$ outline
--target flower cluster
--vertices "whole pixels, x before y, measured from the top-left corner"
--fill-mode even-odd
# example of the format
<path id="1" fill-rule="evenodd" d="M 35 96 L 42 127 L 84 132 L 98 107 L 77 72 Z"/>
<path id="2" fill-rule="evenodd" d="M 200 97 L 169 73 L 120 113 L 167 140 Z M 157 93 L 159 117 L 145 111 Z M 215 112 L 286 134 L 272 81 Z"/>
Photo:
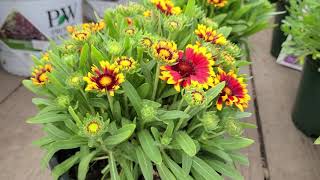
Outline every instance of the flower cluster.
<path id="1" fill-rule="evenodd" d="M 81 28 L 78 28 L 74 26 L 67 26 L 67 30 L 71 35 L 72 38 L 79 41 L 83 41 L 88 39 L 92 33 L 95 33 L 100 31 L 104 29 L 105 27 L 105 22 L 103 21 L 99 21 L 101 22 L 93 23 L 85 23 L 81 25 Z"/>
<path id="2" fill-rule="evenodd" d="M 166 15 L 177 15 L 181 13 L 181 8 L 179 7 L 175 7 L 172 1 L 170 0 L 151 0 L 152 3 L 156 5 L 157 9 L 158 9 L 163 13 Z"/>
<path id="3" fill-rule="evenodd" d="M 217 31 L 212 29 L 211 27 L 208 27 L 202 24 L 199 24 L 197 29 L 195 31 L 196 35 L 201 39 L 202 39 L 207 42 L 209 42 L 220 45 L 225 45 L 227 42 L 226 38 L 223 35 L 219 33 L 217 33 Z"/>
<path id="4" fill-rule="evenodd" d="M 215 7 L 219 7 L 220 8 L 225 6 L 228 2 L 228 0 L 207 0 L 208 3 L 214 5 Z"/>

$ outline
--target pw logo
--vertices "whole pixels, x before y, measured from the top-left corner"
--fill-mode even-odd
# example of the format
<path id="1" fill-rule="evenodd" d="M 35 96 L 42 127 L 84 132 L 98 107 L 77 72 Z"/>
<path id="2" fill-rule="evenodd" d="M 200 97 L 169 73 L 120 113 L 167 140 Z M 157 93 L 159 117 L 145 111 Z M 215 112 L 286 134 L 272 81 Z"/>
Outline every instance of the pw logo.
<path id="1" fill-rule="evenodd" d="M 65 22 L 69 22 L 69 21 L 74 19 L 75 17 L 76 5 L 75 3 L 74 10 L 71 5 L 59 9 L 55 9 L 53 10 L 47 11 L 49 22 L 49 27 L 51 28 L 55 26 L 58 26 L 64 23 Z"/>

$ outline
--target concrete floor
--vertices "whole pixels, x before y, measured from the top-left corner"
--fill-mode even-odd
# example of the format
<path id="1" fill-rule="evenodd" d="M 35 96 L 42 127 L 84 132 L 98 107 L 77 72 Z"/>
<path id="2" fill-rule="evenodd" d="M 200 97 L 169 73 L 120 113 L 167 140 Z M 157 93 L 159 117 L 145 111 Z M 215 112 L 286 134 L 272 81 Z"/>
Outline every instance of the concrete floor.
<path id="1" fill-rule="evenodd" d="M 270 49 L 271 31 L 267 30 L 258 34 L 251 38 L 252 59 L 254 63 L 251 72 L 254 78 L 254 84 L 250 83 L 250 87 L 254 101 L 252 101 L 249 111 L 253 112 L 254 116 L 246 121 L 259 124 L 259 129 L 251 129 L 246 132 L 247 136 L 255 140 L 255 144 L 242 152 L 249 157 L 251 163 L 249 167 L 241 167 L 241 170 L 247 180 L 315 180 L 320 179 L 320 148 L 312 144 L 312 140 L 306 137 L 295 128 L 291 121 L 290 112 L 295 96 L 300 76 L 300 72 L 284 67 L 275 63 L 275 59 L 270 54 Z M 9 74 L 0 69 L 0 120 L 1 124 L 0 129 L 0 167 L 1 171 L 0 176 L 0 180 L 44 180 L 51 179 L 48 170 L 40 170 L 40 160 L 42 153 L 40 149 L 30 143 L 43 135 L 39 126 L 30 125 L 25 123 L 26 118 L 35 114 L 36 110 L 30 101 L 34 96 L 23 87 L 20 82 L 22 78 L 15 76 Z M 250 73 L 249 69 L 243 70 Z"/>

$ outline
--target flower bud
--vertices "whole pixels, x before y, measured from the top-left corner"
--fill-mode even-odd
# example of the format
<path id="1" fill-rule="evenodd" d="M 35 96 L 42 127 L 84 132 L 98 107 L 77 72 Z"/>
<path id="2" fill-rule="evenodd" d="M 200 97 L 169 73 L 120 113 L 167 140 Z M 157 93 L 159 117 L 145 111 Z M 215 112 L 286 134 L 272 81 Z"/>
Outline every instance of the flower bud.
<path id="1" fill-rule="evenodd" d="M 123 50 L 121 44 L 119 42 L 115 41 L 109 41 L 107 44 L 107 49 L 110 54 L 115 55 L 119 55 L 122 51 Z"/>
<path id="2" fill-rule="evenodd" d="M 243 129 L 243 128 L 239 122 L 240 121 L 238 121 L 231 117 L 226 117 L 228 118 L 224 119 L 224 125 L 225 129 L 230 136 L 232 136 L 236 137 L 241 136 L 244 130 Z"/>
<path id="3" fill-rule="evenodd" d="M 67 79 L 66 83 L 68 87 L 73 88 L 80 88 L 82 86 L 83 82 L 83 78 L 79 73 L 78 75 L 77 73 L 72 75 Z"/>
<path id="4" fill-rule="evenodd" d="M 70 101 L 71 101 L 69 97 L 70 96 L 65 95 L 61 95 L 63 96 L 59 96 L 56 98 L 57 104 L 61 107 L 66 108 L 70 105 Z"/>
<path id="5" fill-rule="evenodd" d="M 98 115 L 89 115 L 83 120 L 83 124 L 81 130 L 80 135 L 83 135 L 81 136 L 92 138 L 101 136 L 106 130 L 106 123 L 104 122 L 102 117 L 97 114 Z"/>
<path id="6" fill-rule="evenodd" d="M 156 112 L 157 114 L 156 108 L 151 106 L 146 105 L 145 104 L 141 110 L 141 115 L 143 120 L 146 121 L 152 121 L 156 116 Z"/>
<path id="7" fill-rule="evenodd" d="M 212 131 L 218 128 L 218 124 L 220 120 L 220 118 L 214 113 L 216 112 L 210 111 L 209 112 L 205 112 L 200 119 L 200 120 L 202 123 L 202 124 L 206 131 Z"/>
<path id="8" fill-rule="evenodd" d="M 189 89 L 191 90 L 186 90 L 184 96 L 183 96 L 187 103 L 191 106 L 199 106 L 205 104 L 206 97 L 205 96 L 205 92 L 203 90 Z"/>
<path id="9" fill-rule="evenodd" d="M 211 19 L 209 18 L 203 18 L 202 23 L 206 25 L 207 26 L 211 27 L 212 29 L 216 29 L 220 26 L 218 24 Z"/>

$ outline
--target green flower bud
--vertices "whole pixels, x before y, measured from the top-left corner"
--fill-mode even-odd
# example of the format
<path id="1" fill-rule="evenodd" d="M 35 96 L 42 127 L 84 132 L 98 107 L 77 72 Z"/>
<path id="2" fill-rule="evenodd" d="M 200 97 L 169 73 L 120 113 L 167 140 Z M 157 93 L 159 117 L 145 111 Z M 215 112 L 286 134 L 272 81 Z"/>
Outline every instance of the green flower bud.
<path id="1" fill-rule="evenodd" d="M 191 106 L 199 106 L 205 104 L 206 99 L 205 94 L 206 93 L 202 90 L 190 89 L 191 90 L 186 90 L 184 96 L 183 96 L 187 103 Z"/>
<path id="2" fill-rule="evenodd" d="M 80 88 L 82 86 L 83 82 L 83 77 L 79 74 L 76 73 L 76 74 L 71 75 L 66 81 L 67 86 L 71 88 Z"/>
<path id="3" fill-rule="evenodd" d="M 242 135 L 243 131 L 244 131 L 243 128 L 239 122 L 240 121 L 238 121 L 231 117 L 227 117 L 229 118 L 224 119 L 224 127 L 228 134 L 231 136 L 237 137 Z"/>
<path id="4" fill-rule="evenodd" d="M 211 111 L 207 112 L 205 112 L 200 119 L 200 120 L 202 123 L 202 124 L 206 131 L 212 131 L 218 128 L 218 123 L 220 122 L 220 118 L 217 116 L 215 112 Z"/>
<path id="5" fill-rule="evenodd" d="M 97 114 L 98 115 L 89 115 L 84 119 L 80 134 L 82 136 L 92 138 L 98 137 L 102 135 L 105 133 L 108 122 L 106 123 L 104 122 L 102 117 Z"/>
<path id="6" fill-rule="evenodd" d="M 186 23 L 187 18 L 183 15 L 180 15 L 176 16 L 170 16 L 166 21 L 165 19 L 164 28 L 169 30 L 170 32 L 174 32 L 182 30 Z"/>
<path id="7" fill-rule="evenodd" d="M 229 54 L 234 57 L 240 57 L 242 53 L 242 51 L 236 44 L 229 42 L 228 42 L 225 47 L 225 51 L 229 53 L 227 54 Z"/>
<path id="8" fill-rule="evenodd" d="M 156 112 L 157 114 L 156 108 L 155 108 L 151 106 L 143 106 L 143 108 L 141 110 L 141 115 L 143 120 L 148 121 L 152 121 L 156 116 Z"/>
<path id="9" fill-rule="evenodd" d="M 66 108 L 70 105 L 71 99 L 70 100 L 69 96 L 63 95 L 62 96 L 58 96 L 56 99 L 57 104 L 62 107 Z"/>
<path id="10" fill-rule="evenodd" d="M 122 51 L 122 49 L 123 51 L 122 46 L 119 42 L 115 41 L 109 41 L 107 44 L 107 48 L 109 53 L 113 55 L 119 55 Z"/>

